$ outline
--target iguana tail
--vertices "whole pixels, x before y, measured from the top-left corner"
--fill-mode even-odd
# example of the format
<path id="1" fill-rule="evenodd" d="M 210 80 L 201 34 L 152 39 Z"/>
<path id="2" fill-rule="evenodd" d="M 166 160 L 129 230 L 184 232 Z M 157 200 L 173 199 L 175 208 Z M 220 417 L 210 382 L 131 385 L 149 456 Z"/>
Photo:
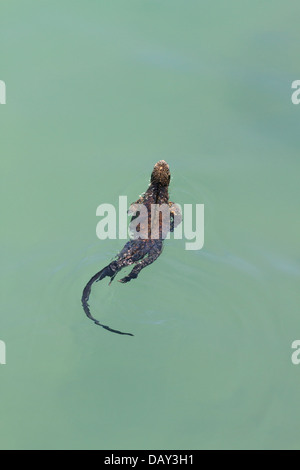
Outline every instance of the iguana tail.
<path id="1" fill-rule="evenodd" d="M 93 276 L 86 285 L 83 291 L 82 298 L 81 300 L 84 311 L 89 319 L 91 319 L 96 324 L 109 331 L 117 334 L 124 335 L 134 336 L 133 334 L 129 333 L 122 332 L 118 330 L 113 329 L 106 325 L 102 324 L 96 319 L 91 314 L 88 302 L 91 291 L 92 284 L 103 279 L 104 277 L 108 276 L 112 277 L 112 271 L 109 264 L 100 271 Z"/>

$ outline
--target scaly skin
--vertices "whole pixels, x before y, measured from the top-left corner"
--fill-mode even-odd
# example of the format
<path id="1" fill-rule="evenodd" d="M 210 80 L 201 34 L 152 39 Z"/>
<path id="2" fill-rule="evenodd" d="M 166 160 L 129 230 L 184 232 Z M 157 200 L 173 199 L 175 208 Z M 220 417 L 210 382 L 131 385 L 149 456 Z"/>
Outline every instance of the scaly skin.
<path id="1" fill-rule="evenodd" d="M 132 271 L 118 282 L 125 283 L 136 278 L 142 269 L 151 264 L 158 258 L 162 251 L 163 245 L 163 240 L 169 231 L 173 231 L 175 227 L 181 222 L 181 216 L 179 207 L 169 201 L 168 187 L 170 180 L 170 173 L 168 165 L 163 159 L 155 164 L 151 177 L 150 185 L 145 193 L 134 203 L 130 207 L 129 213 L 135 214 L 131 220 L 131 224 L 136 220 L 137 226 L 134 239 L 129 240 L 125 245 L 114 261 L 93 276 L 84 288 L 82 296 L 82 304 L 86 315 L 98 325 L 112 332 L 120 334 L 134 336 L 130 333 L 124 333 L 102 324 L 91 315 L 88 302 L 92 284 L 101 280 L 107 276 L 111 278 L 110 284 L 121 269 L 127 266 L 134 264 Z M 143 205 L 147 210 L 144 216 L 142 214 L 142 208 L 138 205 Z M 160 215 L 158 213 L 159 208 L 164 208 L 165 212 Z"/>

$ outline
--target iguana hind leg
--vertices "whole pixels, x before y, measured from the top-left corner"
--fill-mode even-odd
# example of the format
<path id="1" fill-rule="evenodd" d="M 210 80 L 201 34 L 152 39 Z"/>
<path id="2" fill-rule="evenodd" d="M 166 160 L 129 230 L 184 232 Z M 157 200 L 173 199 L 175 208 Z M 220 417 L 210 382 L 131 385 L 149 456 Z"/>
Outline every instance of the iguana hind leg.
<path id="1" fill-rule="evenodd" d="M 158 258 L 162 251 L 162 245 L 161 243 L 157 246 L 153 247 L 143 259 L 137 262 L 131 272 L 125 277 L 118 281 L 124 283 L 126 283 L 133 279 L 137 278 L 138 275 L 142 269 L 151 264 Z"/>

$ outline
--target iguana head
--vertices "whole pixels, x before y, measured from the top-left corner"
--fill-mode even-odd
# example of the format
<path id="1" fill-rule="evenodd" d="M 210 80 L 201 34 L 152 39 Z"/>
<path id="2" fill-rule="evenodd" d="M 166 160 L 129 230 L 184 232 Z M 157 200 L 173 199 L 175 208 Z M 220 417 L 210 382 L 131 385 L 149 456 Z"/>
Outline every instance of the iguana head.
<path id="1" fill-rule="evenodd" d="M 155 165 L 152 172 L 151 177 L 151 183 L 155 184 L 159 184 L 164 186 L 168 186 L 169 185 L 171 174 L 170 176 L 169 165 L 163 160 L 159 160 Z"/>

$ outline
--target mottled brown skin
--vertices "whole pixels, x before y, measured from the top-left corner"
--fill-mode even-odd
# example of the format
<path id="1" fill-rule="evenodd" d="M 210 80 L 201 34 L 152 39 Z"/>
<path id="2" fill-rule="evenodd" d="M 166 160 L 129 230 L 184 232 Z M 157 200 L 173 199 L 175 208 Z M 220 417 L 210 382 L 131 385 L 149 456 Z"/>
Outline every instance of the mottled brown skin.
<path id="1" fill-rule="evenodd" d="M 132 271 L 118 282 L 125 283 L 136 278 L 142 269 L 151 264 L 158 258 L 162 251 L 163 245 L 163 240 L 166 236 L 168 231 L 172 232 L 181 220 L 180 210 L 178 206 L 169 201 L 168 187 L 170 180 L 170 173 L 168 165 L 163 159 L 155 164 L 151 177 L 150 185 L 144 194 L 134 203 L 130 207 L 129 214 L 135 214 L 131 220 L 134 221 L 139 215 L 138 209 L 140 204 L 144 205 L 147 209 L 147 216 L 143 217 L 139 217 L 139 222 L 138 226 L 139 230 L 134 239 L 129 240 L 125 245 L 114 261 L 113 261 L 90 279 L 83 292 L 82 299 L 82 304 L 86 315 L 98 325 L 110 331 L 120 334 L 133 335 L 109 328 L 109 327 L 98 322 L 90 313 L 88 302 L 92 284 L 101 280 L 107 276 L 111 278 L 110 283 L 111 283 L 119 271 L 123 268 L 134 264 Z M 151 208 L 154 207 L 158 208 L 164 204 L 169 207 L 167 231 L 163 225 L 162 216 L 151 219 Z M 152 233 L 157 233 L 159 237 L 155 238 L 151 237 Z"/>

